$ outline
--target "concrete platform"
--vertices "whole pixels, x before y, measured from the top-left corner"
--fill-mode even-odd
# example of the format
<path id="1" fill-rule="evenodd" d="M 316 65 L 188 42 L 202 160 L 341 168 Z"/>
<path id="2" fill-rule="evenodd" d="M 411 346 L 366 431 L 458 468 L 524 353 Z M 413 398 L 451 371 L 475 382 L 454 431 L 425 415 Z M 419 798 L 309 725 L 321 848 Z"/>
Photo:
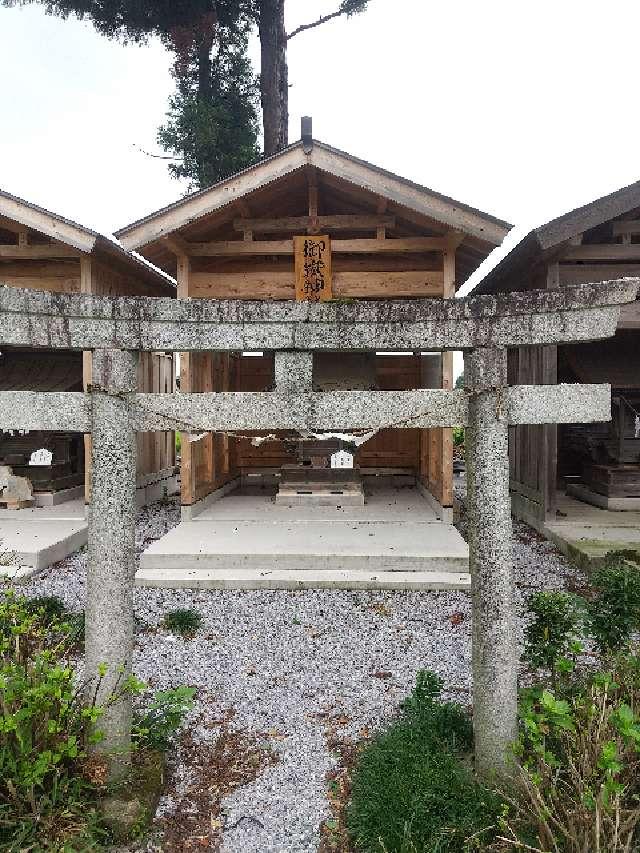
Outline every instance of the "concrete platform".
<path id="1" fill-rule="evenodd" d="M 631 549 L 640 551 L 640 510 L 630 511 L 614 511 L 594 506 L 564 494 L 558 494 L 557 503 L 560 514 L 555 519 L 546 521 L 543 532 L 563 553 L 583 568 L 588 569 L 600 563 L 607 553 L 612 550 Z"/>
<path id="2" fill-rule="evenodd" d="M 84 499 L 81 499 L 46 507 L 33 507 L 21 510 L 0 509 L 0 549 L 3 553 L 11 555 L 11 562 L 5 566 L 0 566 L 0 574 L 17 579 L 26 577 L 70 555 L 87 543 L 88 537 L 88 526 L 85 517 Z"/>
<path id="3" fill-rule="evenodd" d="M 468 546 L 452 525 L 440 522 L 427 502 L 416 489 L 381 490 L 369 495 L 365 506 L 333 507 L 327 506 L 307 507 L 278 505 L 272 497 L 231 494 L 223 498 L 190 521 L 184 521 L 143 553 L 136 579 L 139 585 L 174 587 L 271 588 L 362 588 L 425 589 L 468 588 Z"/>

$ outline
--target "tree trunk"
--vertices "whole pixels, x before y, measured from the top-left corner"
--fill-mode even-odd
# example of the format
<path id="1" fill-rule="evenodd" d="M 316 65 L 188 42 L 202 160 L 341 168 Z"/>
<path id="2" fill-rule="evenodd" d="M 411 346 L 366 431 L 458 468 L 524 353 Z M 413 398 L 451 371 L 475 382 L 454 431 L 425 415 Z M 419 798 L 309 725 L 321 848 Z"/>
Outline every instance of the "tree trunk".
<path id="1" fill-rule="evenodd" d="M 264 142 L 264 150 L 265 156 L 273 155 L 288 145 L 288 92 L 287 41 L 284 20 L 284 12 L 285 0 L 260 0 L 260 11 L 259 34 L 261 46 L 261 98 L 263 118 Z"/>
<path id="2" fill-rule="evenodd" d="M 218 21 L 216 3 L 214 2 L 210 11 L 203 16 L 196 31 L 196 38 L 198 62 L 198 94 L 200 99 L 206 103 L 210 100 L 212 89 L 212 52 Z"/>

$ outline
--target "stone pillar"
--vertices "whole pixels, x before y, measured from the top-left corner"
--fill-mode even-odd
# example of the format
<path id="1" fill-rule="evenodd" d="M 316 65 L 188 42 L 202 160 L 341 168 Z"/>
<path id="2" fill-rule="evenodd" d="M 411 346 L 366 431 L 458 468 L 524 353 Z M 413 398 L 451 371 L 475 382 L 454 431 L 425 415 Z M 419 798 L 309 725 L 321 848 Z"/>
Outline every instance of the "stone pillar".
<path id="1" fill-rule="evenodd" d="M 130 422 L 129 395 L 136 391 L 138 353 L 116 350 L 98 350 L 94 352 L 91 394 L 92 402 L 92 498 L 89 513 L 89 553 L 85 621 L 85 673 L 88 696 L 92 699 L 97 690 L 96 703 L 103 704 L 119 691 L 131 672 L 133 645 L 133 589 L 135 569 L 136 459 L 136 436 Z M 105 733 L 105 739 L 96 748 L 109 755 L 112 775 L 123 772 L 130 762 L 132 702 L 129 696 L 108 706 L 97 727 Z M 106 668 L 106 674 L 100 679 L 97 672 Z"/>
<path id="2" fill-rule="evenodd" d="M 506 349 L 480 348 L 465 353 L 465 386 L 469 399 L 469 419 L 466 433 L 470 568 L 472 585 L 473 643 L 473 710 L 476 771 L 483 776 L 509 776 L 511 760 L 509 748 L 517 735 L 517 695 L 518 647 L 515 622 L 511 544 L 512 527 L 509 488 L 508 427 L 501 390 L 506 387 Z"/>
<path id="3" fill-rule="evenodd" d="M 313 362 L 313 353 L 309 351 L 275 351 L 275 375 L 276 391 L 280 393 L 306 393 L 312 391 Z"/>

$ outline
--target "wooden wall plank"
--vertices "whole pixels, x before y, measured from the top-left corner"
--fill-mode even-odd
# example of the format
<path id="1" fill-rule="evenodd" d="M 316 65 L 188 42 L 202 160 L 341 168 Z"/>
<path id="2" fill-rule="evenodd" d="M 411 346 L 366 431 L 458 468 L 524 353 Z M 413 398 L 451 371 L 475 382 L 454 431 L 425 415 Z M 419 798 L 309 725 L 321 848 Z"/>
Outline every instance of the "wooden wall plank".
<path id="1" fill-rule="evenodd" d="M 443 273 L 439 271 L 351 272 L 333 271 L 333 292 L 335 298 L 392 298 L 441 296 L 443 287 Z M 222 299 L 295 299 L 295 276 L 292 272 L 269 272 L 226 273 L 194 272 L 190 278 L 190 296 L 199 298 Z"/>

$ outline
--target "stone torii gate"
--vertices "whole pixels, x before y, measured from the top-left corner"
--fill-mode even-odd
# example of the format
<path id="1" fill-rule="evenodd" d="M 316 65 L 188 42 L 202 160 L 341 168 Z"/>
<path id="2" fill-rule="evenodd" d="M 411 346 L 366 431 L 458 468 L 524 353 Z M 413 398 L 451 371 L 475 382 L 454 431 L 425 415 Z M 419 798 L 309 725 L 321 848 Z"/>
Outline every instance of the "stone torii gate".
<path id="1" fill-rule="evenodd" d="M 507 386 L 506 351 L 508 347 L 594 340 L 614 335 L 621 305 L 635 299 L 640 279 L 626 279 L 555 290 L 449 300 L 371 301 L 318 303 L 182 300 L 67 295 L 0 288 L 0 345 L 93 350 L 93 383 L 86 393 L 0 392 L 0 429 L 65 430 L 92 433 L 92 502 L 89 525 L 89 566 L 87 583 L 85 672 L 95 688 L 100 663 L 109 667 L 99 686 L 99 701 L 111 694 L 118 679 L 130 672 L 133 649 L 133 616 L 136 431 L 177 429 L 185 432 L 287 429 L 312 432 L 395 428 L 467 427 L 470 573 L 472 580 L 473 642 L 473 692 L 476 769 L 482 774 L 509 772 L 509 746 L 516 737 L 518 646 L 513 601 L 508 453 L 508 425 L 610 420 L 610 385 Z M 465 351 L 465 389 L 313 393 L 311 381 L 313 351 L 439 350 Z M 148 394 L 135 392 L 138 351 L 275 350 L 276 388 L 270 392 Z M 127 763 L 130 748 L 131 704 L 126 700 L 111 705 L 100 723 L 107 737 L 101 748 L 114 756 L 113 767 Z"/>

